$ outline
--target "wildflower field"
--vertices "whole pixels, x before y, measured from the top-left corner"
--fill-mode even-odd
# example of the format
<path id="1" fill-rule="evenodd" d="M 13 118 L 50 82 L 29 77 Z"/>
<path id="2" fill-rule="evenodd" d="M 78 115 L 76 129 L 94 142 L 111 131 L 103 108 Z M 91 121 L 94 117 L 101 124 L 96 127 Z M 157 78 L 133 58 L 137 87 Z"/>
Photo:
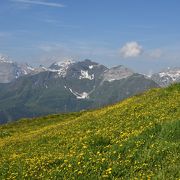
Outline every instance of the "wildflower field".
<path id="1" fill-rule="evenodd" d="M 176 84 L 164 89 L 153 89 L 145 93 L 130 98 L 114 105 L 105 107 L 97 110 L 57 115 L 50 115 L 45 117 L 29 120 L 25 119 L 14 123 L 0 126 L 0 179 L 62 179 L 90 179 L 94 180 L 99 179 L 172 179 L 180 179 L 180 84 Z"/>

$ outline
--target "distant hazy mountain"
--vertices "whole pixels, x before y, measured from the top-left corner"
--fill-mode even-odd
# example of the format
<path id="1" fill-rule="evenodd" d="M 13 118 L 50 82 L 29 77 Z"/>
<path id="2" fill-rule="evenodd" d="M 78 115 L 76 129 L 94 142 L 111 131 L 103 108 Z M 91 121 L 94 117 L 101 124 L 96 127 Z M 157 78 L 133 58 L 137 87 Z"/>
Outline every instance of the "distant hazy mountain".
<path id="1" fill-rule="evenodd" d="M 53 113 L 77 111 L 94 108 L 117 102 L 128 97 L 144 91 L 153 87 L 158 87 L 158 85 L 152 80 L 143 75 L 138 74 L 123 66 L 119 66 L 109 69 L 103 65 L 87 60 L 79 62 L 74 62 L 70 60 L 63 62 L 55 62 L 48 68 L 40 67 L 39 72 L 33 69 L 33 71 L 25 76 L 21 76 L 10 83 L 0 83 L 0 122 L 2 123 L 18 119 L 22 117 L 33 117 Z"/>
<path id="2" fill-rule="evenodd" d="M 22 76 L 30 74 L 35 74 L 44 71 L 45 69 L 41 66 L 38 68 L 34 68 L 31 66 L 27 64 L 21 64 L 14 62 L 8 57 L 0 54 L 0 83 L 7 83 L 11 82 L 16 79 Z"/>
<path id="3" fill-rule="evenodd" d="M 15 79 L 16 79 L 21 76 L 26 74 L 29 73 L 30 69 L 27 68 L 31 68 L 30 67 L 23 65 L 25 66 L 20 66 L 16 63 L 12 62 L 8 57 L 1 55 L 0 56 L 0 83 L 6 83 L 10 82 Z"/>
<path id="4" fill-rule="evenodd" d="M 151 79 L 152 77 L 152 81 L 153 80 L 161 86 L 164 87 L 168 86 L 173 83 L 180 82 L 180 68 L 176 68 L 178 67 L 174 68 L 169 68 L 166 70 L 164 70 L 158 73 L 152 75 Z"/>

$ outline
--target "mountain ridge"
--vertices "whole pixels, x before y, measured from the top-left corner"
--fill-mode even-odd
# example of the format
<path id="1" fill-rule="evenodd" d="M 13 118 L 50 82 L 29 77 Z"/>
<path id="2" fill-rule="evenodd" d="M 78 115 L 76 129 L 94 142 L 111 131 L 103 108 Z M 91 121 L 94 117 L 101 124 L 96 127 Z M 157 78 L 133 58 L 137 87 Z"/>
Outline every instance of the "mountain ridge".
<path id="1" fill-rule="evenodd" d="M 67 112 L 80 111 L 86 109 L 90 109 L 99 107 L 117 102 L 135 94 L 140 93 L 154 87 L 159 87 L 156 83 L 142 75 L 135 73 L 123 66 L 119 66 L 110 70 L 104 66 L 89 60 L 84 60 L 84 61 L 73 63 L 69 61 L 59 63 L 55 63 L 46 70 L 38 73 L 29 74 L 22 76 L 7 84 L 0 84 L 0 109 L 1 123 L 7 122 L 18 119 L 22 117 L 32 117 L 49 114 L 57 112 Z"/>
<path id="2" fill-rule="evenodd" d="M 8 83 L 20 77 L 28 74 L 29 75 L 37 74 L 46 71 L 56 72 L 58 76 L 62 76 L 65 77 L 69 67 L 74 65 L 74 68 L 77 68 L 79 63 L 80 64 L 85 67 L 85 71 L 84 69 L 80 74 L 82 74 L 81 79 L 85 78 L 89 78 L 91 80 L 93 79 L 93 75 L 89 75 L 87 71 L 88 70 L 92 70 L 94 67 L 101 66 L 104 68 L 104 72 L 102 76 L 104 76 L 104 80 L 107 81 L 112 81 L 118 79 L 125 78 L 135 73 L 134 71 L 122 65 L 120 65 L 110 68 L 108 68 L 105 66 L 92 61 L 90 59 L 86 59 L 83 61 L 76 61 L 72 59 L 68 59 L 61 61 L 56 61 L 49 66 L 50 67 L 43 67 L 45 66 L 41 65 L 38 67 L 33 67 L 27 64 L 27 63 L 23 64 L 15 62 L 10 58 L 1 54 L 0 55 L 0 83 Z M 161 87 L 165 87 L 171 84 L 176 82 L 180 82 L 180 69 L 179 67 L 169 68 L 168 66 L 168 68 L 156 73 L 153 73 L 151 76 L 147 75 L 143 75 L 146 77 L 151 79 L 161 86 Z M 2 66 L 6 64 L 11 65 L 11 69 L 6 69 L 9 67 L 4 66 Z M 7 78 L 6 77 L 9 73 L 11 77 Z M 119 70 L 120 73 L 118 73 L 118 68 Z M 123 74 L 124 72 L 124 76 L 123 78 Z M 14 73 L 10 72 L 13 71 Z M 89 64 L 89 66 L 86 65 Z"/>
<path id="3" fill-rule="evenodd" d="M 110 68 L 87 59 L 83 61 L 77 62 L 68 59 L 62 62 L 57 61 L 47 68 L 41 66 L 38 68 L 34 68 L 28 65 L 25 65 L 24 69 L 26 73 L 18 75 L 20 76 L 7 83 L 0 83 L 0 123 L 4 123 L 16 120 L 25 117 L 33 117 L 55 113 L 62 112 L 71 112 L 97 108 L 115 103 L 129 97 L 143 92 L 149 89 L 161 86 L 162 87 L 161 79 L 159 80 L 136 73 L 132 70 L 122 65 Z M 173 82 L 169 82 L 165 84 L 167 86 Z M 30 69 L 29 73 L 27 73 L 27 69 Z M 10 63 L 12 66 L 13 62 Z"/>

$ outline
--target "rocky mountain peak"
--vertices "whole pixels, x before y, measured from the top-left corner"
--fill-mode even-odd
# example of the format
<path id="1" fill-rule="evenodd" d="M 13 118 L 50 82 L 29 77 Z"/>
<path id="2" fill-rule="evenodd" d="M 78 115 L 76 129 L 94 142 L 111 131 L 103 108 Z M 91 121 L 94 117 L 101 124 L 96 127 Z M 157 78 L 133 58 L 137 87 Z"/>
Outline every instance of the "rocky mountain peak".
<path id="1" fill-rule="evenodd" d="M 56 69 L 57 70 L 63 68 L 68 68 L 69 66 L 70 65 L 74 63 L 74 61 L 70 59 L 66 59 L 68 60 L 54 62 L 49 68 L 50 69 Z"/>
<path id="2" fill-rule="evenodd" d="M 107 81 L 112 82 L 110 81 L 118 80 L 129 77 L 130 76 L 134 74 L 134 72 L 130 69 L 122 65 L 120 65 L 109 69 L 104 72 L 103 77 L 103 81 Z"/>
<path id="3" fill-rule="evenodd" d="M 107 69 L 106 67 L 102 65 L 92 61 L 88 59 L 85 59 L 85 60 L 77 62 L 73 64 L 72 65 L 68 70 L 67 77 L 68 78 L 70 78 L 82 80 L 82 79 L 93 80 L 97 79 L 100 75 L 101 74 Z"/>
<path id="4" fill-rule="evenodd" d="M 51 65 L 48 69 L 48 70 L 52 72 L 56 72 L 59 77 L 65 77 L 67 73 L 67 71 L 69 68 L 74 62 L 74 61 L 70 59 L 66 59 L 68 60 L 60 61 L 56 62 Z"/>

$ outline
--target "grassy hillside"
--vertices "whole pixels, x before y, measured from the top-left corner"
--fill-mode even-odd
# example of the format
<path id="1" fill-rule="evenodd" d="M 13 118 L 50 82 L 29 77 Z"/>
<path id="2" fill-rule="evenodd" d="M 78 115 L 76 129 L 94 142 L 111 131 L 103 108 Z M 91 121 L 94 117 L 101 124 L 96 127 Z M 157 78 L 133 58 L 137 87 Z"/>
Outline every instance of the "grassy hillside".
<path id="1" fill-rule="evenodd" d="M 50 116 L 29 120 L 24 120 L 14 123 L 0 126 L 0 179 L 94 179 L 162 179 L 180 179 L 180 173 L 180 83 L 165 89 L 155 89 L 151 90 L 146 93 L 130 98 L 120 103 L 97 110 L 93 111 Z"/>

